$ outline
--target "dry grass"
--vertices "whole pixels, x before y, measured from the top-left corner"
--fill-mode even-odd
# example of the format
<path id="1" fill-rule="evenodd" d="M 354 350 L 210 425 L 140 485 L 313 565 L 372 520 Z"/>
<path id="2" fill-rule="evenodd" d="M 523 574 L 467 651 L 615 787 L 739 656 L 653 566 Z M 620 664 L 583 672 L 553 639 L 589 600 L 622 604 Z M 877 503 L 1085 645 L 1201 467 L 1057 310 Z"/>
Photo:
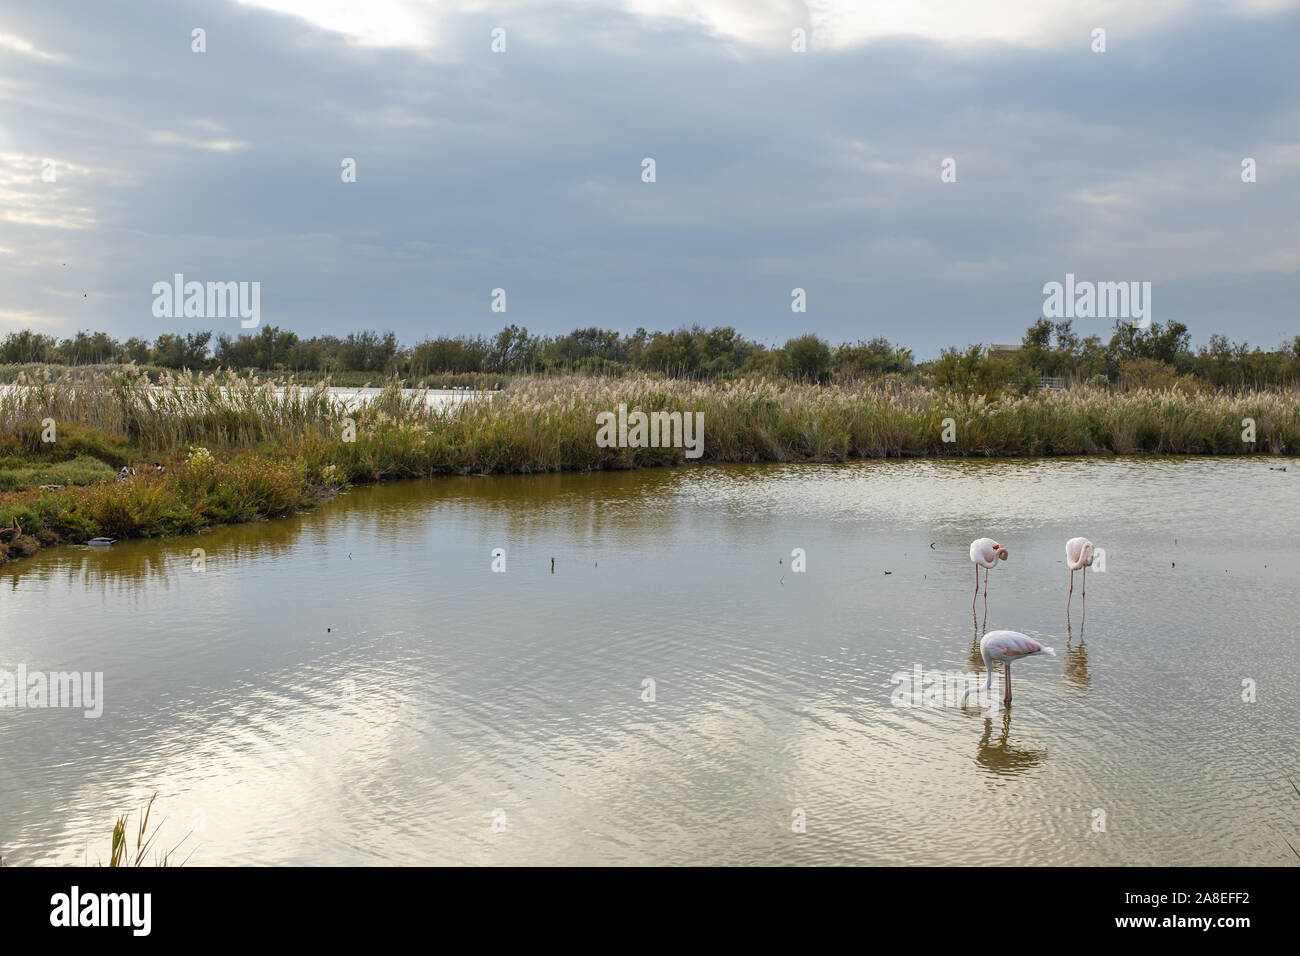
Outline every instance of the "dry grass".
<path id="1" fill-rule="evenodd" d="M 686 463 L 682 448 L 598 447 L 596 417 L 625 403 L 629 410 L 704 413 L 703 462 L 824 461 L 903 456 L 1033 456 L 1111 454 L 1293 454 L 1300 445 L 1300 394 L 1294 390 L 1233 394 L 1173 389 L 1120 392 L 1087 387 L 991 400 L 958 396 L 911 385 L 889 389 L 870 383 L 822 386 L 762 379 L 706 383 L 656 378 L 520 377 L 502 391 L 455 408 L 428 407 L 424 392 L 408 392 L 391 382 L 375 400 L 350 411 L 327 392 L 327 384 L 281 389 L 254 378 L 222 374 L 166 376 L 156 387 L 146 377 L 38 378 L 0 389 L 0 470 L 13 472 L 53 461 L 80 461 L 63 474 L 92 474 L 91 459 L 138 464 L 136 478 L 54 490 L 29 488 L 0 495 L 0 529 L 17 519 L 24 532 L 6 547 L 12 557 L 61 541 L 167 535 L 286 513 L 350 483 L 419 476 L 595 470 Z M 41 442 L 44 423 L 54 420 L 56 442 Z M 154 475 L 148 463 L 156 457 L 167 463 L 166 475 Z M 214 456 L 188 460 L 193 445 L 210 449 Z M 1254 421 L 1255 443 L 1242 441 L 1246 419 Z"/>

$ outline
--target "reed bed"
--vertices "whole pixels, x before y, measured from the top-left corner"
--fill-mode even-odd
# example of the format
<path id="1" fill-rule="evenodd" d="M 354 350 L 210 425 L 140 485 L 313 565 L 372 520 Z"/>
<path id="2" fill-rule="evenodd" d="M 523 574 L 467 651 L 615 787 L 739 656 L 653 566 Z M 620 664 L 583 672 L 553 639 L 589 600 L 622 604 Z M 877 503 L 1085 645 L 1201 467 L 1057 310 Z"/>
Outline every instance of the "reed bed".
<path id="1" fill-rule="evenodd" d="M 157 796 L 156 791 L 140 812 L 140 820 L 135 833 L 135 844 L 131 846 L 128 826 L 129 814 L 122 814 L 115 820 L 112 835 L 109 862 L 100 866 L 141 868 L 147 865 L 148 855 L 153 848 L 159 832 L 150 833 L 148 829 L 149 821 Z M 185 862 L 176 863 L 175 858 L 176 852 L 189 836 L 167 852 L 154 851 L 155 865 L 160 867 L 183 866 Z"/>
<path id="2" fill-rule="evenodd" d="M 1029 456 L 1095 454 L 1287 454 L 1300 446 L 1300 391 L 1235 394 L 1140 390 L 1121 392 L 1085 387 L 991 400 L 961 397 L 918 387 L 890 390 L 871 385 L 818 386 L 763 379 L 708 383 L 650 378 L 522 377 L 500 392 L 452 410 L 426 407 L 424 394 L 389 383 L 377 398 L 350 411 L 327 392 L 327 384 L 282 387 L 250 377 L 219 373 L 168 375 L 155 385 L 146 376 L 110 376 L 98 380 L 32 379 L 0 391 L 0 431 L 34 433 L 43 419 L 88 426 L 147 452 L 166 453 L 196 444 L 225 449 L 341 440 L 344 418 L 355 421 L 358 447 L 338 460 L 384 462 L 375 453 L 391 442 L 397 465 L 432 474 L 448 471 L 546 471 L 628 466 L 680 460 L 670 449 L 601 449 L 595 445 L 596 415 L 625 403 L 629 410 L 703 412 L 705 425 L 704 461 L 828 460 L 898 456 Z M 1242 441 L 1246 418 L 1255 422 L 1255 442 Z M 952 419 L 956 440 L 944 441 L 944 419 Z M 412 461 L 412 438 L 422 448 Z"/>
<path id="3" fill-rule="evenodd" d="M 967 399 L 922 388 L 891 390 L 870 386 L 820 386 L 768 381 L 697 383 L 639 378 L 617 379 L 520 379 L 489 405 L 474 405 L 445 427 L 472 433 L 474 441 L 461 444 L 462 464 L 475 471 L 624 467 L 684 460 L 680 449 L 602 449 L 595 446 L 595 415 L 624 403 L 629 410 L 703 412 L 705 433 L 703 461 L 790 461 L 912 456 L 1032 456 L 1106 454 L 1287 454 L 1300 447 L 1300 392 L 1264 392 L 1237 396 L 1142 390 L 1124 393 L 1084 388 L 988 401 L 980 397 Z M 1254 421 L 1254 443 L 1243 442 L 1244 419 Z M 944 441 L 946 420 L 951 420 L 950 441 Z"/>
<path id="4" fill-rule="evenodd" d="M 991 400 L 958 396 L 914 386 L 888 389 L 876 384 L 820 386 L 762 379 L 704 383 L 657 378 L 519 377 L 502 391 L 449 408 L 429 407 L 422 392 L 411 393 L 392 381 L 370 402 L 350 409 L 328 393 L 328 382 L 283 388 L 251 377 L 220 373 L 169 375 L 154 384 L 147 376 L 111 375 L 89 379 L 33 377 L 0 389 L 0 475 L 52 475 L 70 480 L 62 490 L 30 488 L 0 494 L 0 528 L 21 527 L 0 549 L 15 557 L 56 542 L 173 534 L 286 513 L 353 483 L 445 474 L 495 474 L 644 467 L 688 463 L 683 447 L 601 447 L 596 444 L 597 414 L 617 411 L 703 413 L 702 462 L 825 461 L 904 456 L 1035 456 L 1113 454 L 1293 454 L 1300 445 L 1300 392 L 1277 391 L 1242 394 L 1143 390 L 1120 392 L 1087 387 Z M 93 462 L 114 466 L 139 463 L 141 473 L 124 483 L 103 479 Z M 165 475 L 148 469 L 153 458 L 166 462 Z M 56 441 L 43 441 L 50 419 L 55 423 Z M 1251 421 L 1255 442 L 1242 440 Z"/>

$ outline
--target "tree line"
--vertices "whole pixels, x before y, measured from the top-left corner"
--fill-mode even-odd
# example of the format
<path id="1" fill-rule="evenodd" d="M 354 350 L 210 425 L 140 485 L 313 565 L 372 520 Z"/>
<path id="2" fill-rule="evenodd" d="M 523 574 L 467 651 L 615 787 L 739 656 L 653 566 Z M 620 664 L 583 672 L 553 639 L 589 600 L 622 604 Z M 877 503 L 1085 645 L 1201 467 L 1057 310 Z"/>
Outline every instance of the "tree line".
<path id="1" fill-rule="evenodd" d="M 211 332 L 165 333 L 152 342 L 135 337 L 119 342 L 105 333 L 83 331 L 63 340 L 28 330 L 10 333 L 0 344 L 0 364 L 124 364 L 205 370 L 220 368 L 291 373 L 365 372 L 416 379 L 443 373 L 540 374 L 570 372 L 620 375 L 632 371 L 658 372 L 673 377 L 710 379 L 739 374 L 767 374 L 822 381 L 836 375 L 869 375 L 911 372 L 915 366 L 911 351 L 877 338 L 832 347 L 813 334 L 793 338 L 777 349 L 743 337 L 732 327 L 695 327 L 652 333 L 640 328 L 630 334 L 592 327 L 557 336 L 537 336 L 513 324 L 491 336 L 439 336 L 403 348 L 393 332 L 359 331 L 342 337 L 327 335 L 306 338 L 272 325 L 251 333 L 213 337 Z"/>
<path id="2" fill-rule="evenodd" d="M 979 345 L 944 349 L 938 360 L 917 364 L 911 351 L 879 337 L 832 345 L 813 333 L 790 338 L 781 347 L 768 347 L 725 326 L 650 332 L 640 327 L 630 335 L 590 326 L 559 336 L 536 336 L 513 324 L 490 336 L 438 336 L 404 348 L 393 332 L 364 331 L 307 338 L 271 325 L 252 333 L 214 335 L 209 331 L 165 333 L 150 341 L 135 336 L 120 342 L 103 332 L 82 331 L 63 339 L 29 330 L 11 332 L 0 343 L 0 364 L 124 364 L 198 370 L 225 368 L 284 374 L 356 372 L 418 380 L 441 374 L 549 374 L 567 372 L 620 375 L 633 371 L 660 373 L 670 377 L 708 379 L 755 375 L 819 382 L 894 376 L 928 380 L 938 387 L 993 394 L 1007 388 L 1036 389 L 1044 375 L 1064 381 L 1161 387 L 1185 377 L 1223 388 L 1268 387 L 1300 383 L 1300 337 L 1269 352 L 1216 335 L 1193 351 L 1187 326 L 1175 321 L 1142 329 L 1118 322 L 1109 338 L 1075 333 L 1071 321 L 1038 320 L 1029 327 L 1015 351 L 990 351 Z"/>
<path id="3" fill-rule="evenodd" d="M 1072 320 L 1055 321 L 1040 318 L 1028 328 L 1018 348 L 1012 352 L 990 351 L 978 346 L 946 349 L 927 369 L 934 386 L 968 392 L 994 394 L 1006 388 L 1037 389 L 1043 377 L 1060 379 L 1065 385 L 1081 382 L 1137 387 L 1165 388 L 1187 380 L 1225 389 L 1257 389 L 1300 384 L 1300 334 L 1284 345 L 1268 351 L 1214 333 L 1206 344 L 1193 350 L 1187 326 L 1175 320 L 1163 325 L 1154 321 L 1145 329 L 1117 320 L 1108 341 L 1095 334 L 1081 336 L 1073 330 Z"/>

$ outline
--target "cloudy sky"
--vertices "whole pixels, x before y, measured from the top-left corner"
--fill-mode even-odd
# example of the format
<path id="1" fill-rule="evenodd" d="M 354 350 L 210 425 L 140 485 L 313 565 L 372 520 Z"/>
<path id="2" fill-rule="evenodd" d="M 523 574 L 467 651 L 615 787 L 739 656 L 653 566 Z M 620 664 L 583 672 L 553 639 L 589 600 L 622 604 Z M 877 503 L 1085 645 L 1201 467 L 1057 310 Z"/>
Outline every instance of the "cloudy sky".
<path id="1" fill-rule="evenodd" d="M 1153 320 L 1186 322 L 1198 343 L 1217 331 L 1270 348 L 1299 333 L 1300 219 L 1300 3 L 1293 0 L 842 1 L 830 0 L 450 0 L 6 0 L 0 8 L 0 333 L 27 327 L 61 336 L 82 328 L 149 337 L 192 326 L 238 333 L 238 319 L 155 319 L 151 286 L 180 272 L 189 280 L 260 281 L 262 320 L 306 335 L 389 328 L 408 344 L 428 335 L 491 332 L 511 321 L 548 334 L 593 324 L 622 330 L 727 324 L 768 343 L 813 330 L 835 341 L 883 334 L 929 358 L 946 344 L 1016 341 L 1043 309 L 1043 283 L 1065 278 L 1151 281 Z M 1109 334 L 1109 320 L 1076 320 L 1076 329 Z M 791 313 L 792 288 L 806 289 L 807 313 Z M 491 291 L 506 289 L 507 314 L 491 312 Z M 357 183 L 341 182 L 343 158 L 356 159 Z M 941 183 L 941 162 L 955 159 L 957 182 Z M 1256 160 L 1257 183 L 1241 182 L 1245 157 Z M 641 181 L 644 158 L 655 159 L 656 182 Z M 205 30 L 206 53 L 192 52 L 193 29 Z M 793 52 L 793 30 L 806 30 L 807 52 Z M 505 53 L 492 52 L 493 29 L 505 29 Z M 1093 52 L 1095 28 L 1105 29 L 1105 53 Z"/>

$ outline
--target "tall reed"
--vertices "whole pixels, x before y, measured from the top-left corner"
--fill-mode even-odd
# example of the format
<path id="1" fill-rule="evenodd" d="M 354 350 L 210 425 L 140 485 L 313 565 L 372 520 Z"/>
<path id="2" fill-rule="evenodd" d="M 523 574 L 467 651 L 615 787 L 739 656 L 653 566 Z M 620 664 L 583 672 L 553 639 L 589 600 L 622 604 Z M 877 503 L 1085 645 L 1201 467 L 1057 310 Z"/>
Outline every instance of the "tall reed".
<path id="1" fill-rule="evenodd" d="M 146 454 L 202 444 L 216 449 L 309 448 L 328 457 L 357 476 L 454 471 L 544 471 L 634 466 L 683 460 L 681 449 L 606 449 L 595 446 L 596 415 L 624 404 L 631 410 L 704 413 L 704 461 L 825 460 L 895 456 L 1027 456 L 1111 453 L 1204 454 L 1293 453 L 1300 445 L 1300 393 L 1293 390 L 1232 394 L 1140 390 L 1120 393 L 1086 387 L 989 401 L 914 387 L 887 389 L 871 384 L 820 386 L 762 379 L 707 383 L 652 378 L 520 377 L 503 391 L 451 408 L 429 407 L 424 392 L 405 391 L 392 381 L 369 403 L 345 405 L 325 385 L 281 387 L 250 377 L 219 373 L 166 376 L 157 386 L 144 377 L 117 376 L 89 382 L 54 379 L 29 380 L 0 390 L 0 432 L 46 420 L 88 425 L 128 441 Z M 343 442 L 348 419 L 355 425 L 356 442 Z M 1242 440 L 1252 421 L 1254 442 Z"/>
<path id="2" fill-rule="evenodd" d="M 1235 394 L 1142 390 L 1119 393 L 1089 386 L 990 401 L 910 386 L 887 388 L 871 383 L 825 386 L 757 379 L 707 383 L 646 377 L 519 377 L 506 388 L 450 407 L 430 406 L 423 391 L 404 390 L 394 380 L 365 403 L 342 400 L 321 384 L 281 388 L 257 378 L 221 373 L 166 375 L 156 386 L 143 376 L 118 375 L 87 379 L 34 377 L 0 388 L 0 468 L 13 488 L 24 475 L 71 479 L 104 474 L 93 464 L 141 461 L 143 472 L 125 482 L 109 481 L 61 490 L 29 489 L 0 493 L 0 560 L 30 554 L 43 545 L 98 536 L 131 537 L 187 533 L 209 526 L 286 513 L 349 483 L 404 477 L 627 468 L 685 463 L 686 448 L 602 447 L 596 443 L 597 416 L 626 404 L 628 411 L 703 413 L 702 462 L 823 461 L 906 456 L 1034 456 L 1110 454 L 1294 454 L 1300 447 L 1300 391 Z M 155 473 L 146 463 L 154 457 L 166 460 L 167 473 Z M 56 441 L 45 441 L 51 422 Z M 6 532 L 16 520 L 22 533 Z"/>

